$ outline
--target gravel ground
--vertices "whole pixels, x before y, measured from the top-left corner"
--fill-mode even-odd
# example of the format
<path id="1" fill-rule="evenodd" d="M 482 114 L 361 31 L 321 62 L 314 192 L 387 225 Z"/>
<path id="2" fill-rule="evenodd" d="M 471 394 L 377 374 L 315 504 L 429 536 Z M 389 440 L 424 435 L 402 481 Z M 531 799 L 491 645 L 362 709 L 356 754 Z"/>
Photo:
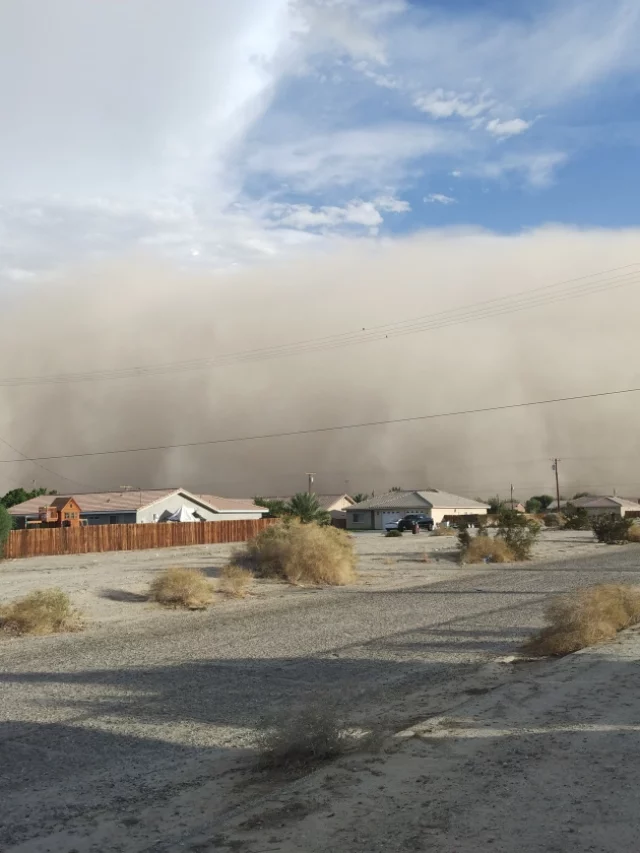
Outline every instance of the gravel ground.
<path id="1" fill-rule="evenodd" d="M 335 590 L 299 590 L 275 584 L 258 585 L 256 595 L 242 602 L 219 602 L 207 613 L 166 613 L 136 599 L 155 572 L 167 565 L 198 565 L 214 576 L 228 558 L 229 548 L 213 547 L 10 562 L 0 572 L 4 598 L 41 586 L 65 587 L 94 620 L 84 634 L 37 639 L 14 639 L 0 643 L 1 712 L 0 745 L 1 849 L 20 853 L 99 850 L 154 851 L 179 849 L 184 838 L 227 819 L 229 810 L 242 805 L 242 795 L 230 787 L 240 763 L 249 760 L 256 732 L 273 713 L 285 716 L 310 701 L 333 701 L 355 721 L 370 723 L 382 718 L 394 729 L 458 703 L 465 690 L 500 677 L 485 664 L 515 650 L 523 637 L 540 624 L 541 605 L 551 593 L 605 580 L 637 580 L 639 551 L 633 546 L 615 549 L 593 544 L 588 534 L 546 533 L 535 562 L 516 567 L 460 567 L 450 562 L 452 542 L 428 536 L 387 539 L 375 533 L 356 536 L 363 578 L 358 586 Z M 135 596 L 125 601 L 102 597 L 102 589 L 127 591 Z M 565 557 L 554 562 L 543 558 L 554 553 Z"/>
<path id="2" fill-rule="evenodd" d="M 208 851 L 303 853 L 405 853 L 412 850 L 433 853 L 586 853 L 623 853 L 640 849 L 640 821 L 638 817 L 637 767 L 640 760 L 640 727 L 638 723 L 638 697 L 640 689 L 640 633 L 635 629 L 619 636 L 614 642 L 559 660 L 511 667 L 505 683 L 481 696 L 470 697 L 451 714 L 426 720 L 389 742 L 381 761 L 366 756 L 343 759 L 296 782 L 284 785 L 226 824 L 215 841 L 197 848 Z"/>

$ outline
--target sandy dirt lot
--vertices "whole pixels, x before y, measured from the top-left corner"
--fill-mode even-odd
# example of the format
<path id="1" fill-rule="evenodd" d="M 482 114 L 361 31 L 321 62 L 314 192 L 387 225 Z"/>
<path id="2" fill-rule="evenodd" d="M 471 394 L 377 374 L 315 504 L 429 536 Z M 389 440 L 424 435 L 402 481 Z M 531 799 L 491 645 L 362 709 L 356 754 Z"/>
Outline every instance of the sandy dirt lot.
<path id="1" fill-rule="evenodd" d="M 453 713 L 428 719 L 393 737 L 381 755 L 344 758 L 284 787 L 228 825 L 226 830 L 208 850 L 241 850 L 245 853 L 274 850 L 284 853 L 328 853 L 339 850 L 361 853 L 415 851 L 434 853 L 477 853 L 482 850 L 509 853 L 618 853 L 640 849 L 640 819 L 638 815 L 637 767 L 640 760 L 640 727 L 638 716 L 640 689 L 640 634 L 634 628 L 612 643 L 559 660 L 513 665 L 503 664 L 505 683 L 460 705 Z"/>
<path id="2" fill-rule="evenodd" d="M 23 559 L 0 562 L 0 594 L 3 601 L 19 597 L 37 589 L 57 587 L 69 594 L 73 603 L 87 618 L 87 630 L 95 630 L 113 623 L 163 619 L 184 620 L 185 614 L 162 611 L 145 601 L 149 584 L 158 573 L 171 566 L 199 568 L 215 581 L 224 566 L 230 562 L 237 545 L 208 545 L 182 548 Z M 400 588 L 453 576 L 452 572 L 478 571 L 478 567 L 458 567 L 455 537 L 438 537 L 423 533 L 388 539 L 378 532 L 354 534 L 359 560 L 360 586 L 376 589 Z M 597 553 L 598 549 L 590 532 L 572 532 L 545 531 L 535 549 L 534 562 Z M 240 603 L 219 598 L 216 604 L 231 610 L 294 594 L 300 597 L 304 591 L 260 580 L 255 586 L 249 601 Z"/>
<path id="3" fill-rule="evenodd" d="M 252 597 L 242 601 L 219 600 L 205 613 L 166 612 L 143 600 L 149 581 L 166 565 L 199 566 L 214 578 L 233 550 L 227 546 L 6 562 L 0 569 L 1 597 L 6 600 L 35 588 L 60 586 L 91 620 L 83 633 L 44 638 L 15 638 L 0 641 L 0 849 L 14 853 L 152 853 L 176 851 L 350 850 L 417 850 L 472 851 L 464 834 L 451 835 L 456 808 L 480 812 L 496 771 L 486 733 L 499 718 L 501 702 L 514 713 L 547 687 L 533 678 L 559 668 L 540 663 L 528 668 L 501 663 L 516 652 L 524 636 L 540 625 L 542 609 L 550 594 L 604 580 L 638 582 L 640 550 L 635 546 L 609 548 L 595 544 L 588 533 L 544 533 L 533 562 L 518 565 L 461 567 L 454 562 L 453 540 L 423 535 L 391 539 L 375 533 L 356 535 L 362 577 L 355 587 L 313 590 L 259 582 Z M 258 780 L 253 772 L 256 734 L 274 715 L 283 720 L 312 701 L 332 702 L 351 726 L 384 724 L 394 746 L 388 756 L 355 756 L 304 780 Z M 550 706 L 558 724 L 573 709 L 574 693 L 558 694 Z M 574 748 L 555 730 L 543 741 L 556 744 L 560 765 Z M 485 708 L 483 703 L 531 678 L 534 686 Z M 412 786 L 434 806 L 418 819 L 418 804 L 409 797 Z M 507 768 L 510 738 L 496 735 L 492 741 Z M 408 825 L 415 826 L 414 842 L 399 831 L 406 796 Z M 521 766 L 540 738 L 534 736 L 518 760 Z M 576 847 L 531 846 L 526 850 L 570 850 Z M 398 735 L 409 728 L 420 735 L 407 741 Z M 423 721 L 437 729 L 435 736 L 424 736 Z M 384 796 L 386 774 L 398 776 Z M 475 787 L 462 775 L 471 768 Z M 507 714 L 502 729 L 516 724 Z M 483 827 L 493 828 L 489 810 Z M 486 849 L 521 850 L 514 845 Z M 388 846 L 376 846 L 378 834 Z"/>

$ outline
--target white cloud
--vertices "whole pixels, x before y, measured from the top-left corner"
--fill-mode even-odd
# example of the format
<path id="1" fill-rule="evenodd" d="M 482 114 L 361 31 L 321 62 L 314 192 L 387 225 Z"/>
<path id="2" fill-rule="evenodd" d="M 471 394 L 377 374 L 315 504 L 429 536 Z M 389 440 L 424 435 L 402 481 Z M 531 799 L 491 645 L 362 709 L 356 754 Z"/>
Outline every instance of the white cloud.
<path id="1" fill-rule="evenodd" d="M 490 14 L 483 3 L 454 13 L 441 3 L 427 13 L 405 0 L 236 0 L 232 3 L 193 2 L 182 7 L 173 0 L 129 0 L 125 3 L 87 3 L 80 0 L 57 0 L 51 16 L 40 15 L 40 0 L 0 4 L 0 99 L 3 104 L 3 130 L 0 136 L 0 246 L 6 278 L 19 280 L 69 261 L 106 257 L 140 247 L 162 253 L 181 263 L 223 266 L 249 262 L 320 243 L 335 230 L 384 228 L 386 215 L 406 213 L 410 205 L 395 194 L 422 196 L 442 177 L 480 177 L 513 186 L 545 187 L 553 182 L 571 147 L 578 147 L 586 135 L 567 125 L 571 111 L 560 109 L 584 97 L 603 94 L 608 83 L 623 81 L 631 95 L 640 80 L 640 4 L 635 0 L 548 0 L 524 16 Z M 604 138 L 606 129 L 595 115 L 589 141 Z M 533 135 L 527 117 L 542 112 L 546 120 Z M 431 204 L 451 197 L 432 193 Z M 271 212 L 274 204 L 283 204 L 279 218 Z"/>
<path id="2" fill-rule="evenodd" d="M 456 203 L 456 199 L 447 195 L 439 193 L 431 193 L 423 199 L 427 203 L 437 203 L 445 205 L 450 205 Z"/>
<path id="3" fill-rule="evenodd" d="M 403 213 L 411 210 L 408 202 L 385 195 L 372 201 L 352 200 L 343 206 L 325 205 L 315 208 L 308 204 L 275 204 L 267 211 L 272 223 L 279 227 L 286 226 L 297 229 L 335 229 L 341 226 L 363 226 L 371 231 L 378 228 L 383 222 L 381 212 Z"/>
<path id="4" fill-rule="evenodd" d="M 464 118 L 476 118 L 491 108 L 495 102 L 487 98 L 486 93 L 475 95 L 467 92 L 460 94 L 453 91 L 445 91 L 441 87 L 428 94 L 417 96 L 414 100 L 414 105 L 421 111 L 429 114 L 435 119 L 449 118 L 453 116 L 458 116 Z"/>
<path id="5" fill-rule="evenodd" d="M 275 179 L 286 180 L 289 186 L 299 191 L 315 191 L 321 188 L 359 184 L 366 187 L 381 187 L 402 177 L 412 160 L 429 155 L 442 155 L 454 149 L 464 149 L 466 142 L 453 131 L 427 126 L 421 123 L 403 122 L 313 136 L 290 142 L 268 144 L 254 143 L 249 151 L 239 153 L 248 172 L 270 176 Z"/>
<path id="6" fill-rule="evenodd" d="M 486 130 L 493 135 L 500 138 L 505 138 L 523 133 L 531 127 L 531 123 L 518 118 L 514 119 L 501 121 L 498 119 L 493 119 L 488 122 L 486 126 Z"/>
<path id="7" fill-rule="evenodd" d="M 551 152 L 533 152 L 508 155 L 499 160 L 482 163 L 478 168 L 477 172 L 480 176 L 495 179 L 503 179 L 510 174 L 519 174 L 530 185 L 537 188 L 543 188 L 552 184 L 557 170 L 567 161 L 568 157 L 566 153 L 557 151 Z"/>

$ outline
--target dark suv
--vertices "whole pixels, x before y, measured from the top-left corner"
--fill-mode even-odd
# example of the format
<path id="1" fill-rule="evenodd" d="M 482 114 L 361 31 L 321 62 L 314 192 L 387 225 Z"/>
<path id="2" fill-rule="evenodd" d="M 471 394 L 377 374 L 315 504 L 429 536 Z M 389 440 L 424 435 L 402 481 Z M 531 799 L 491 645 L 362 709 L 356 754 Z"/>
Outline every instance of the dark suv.
<path id="1" fill-rule="evenodd" d="M 433 530 L 434 523 L 432 518 L 424 514 L 409 514 L 403 517 L 398 523 L 398 531 L 410 530 L 417 523 L 419 527 L 430 531 Z"/>

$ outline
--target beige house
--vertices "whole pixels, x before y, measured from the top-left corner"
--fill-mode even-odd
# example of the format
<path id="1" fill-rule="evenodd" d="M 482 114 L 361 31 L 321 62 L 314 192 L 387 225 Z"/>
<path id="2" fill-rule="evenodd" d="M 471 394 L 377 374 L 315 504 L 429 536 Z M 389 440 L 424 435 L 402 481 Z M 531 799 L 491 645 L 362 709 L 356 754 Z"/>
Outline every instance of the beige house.
<path id="1" fill-rule="evenodd" d="M 489 509 L 488 505 L 460 496 L 435 489 L 428 490 L 396 491 L 374 497 L 346 509 L 347 529 L 356 530 L 366 530 L 371 529 L 384 530 L 386 525 L 399 520 L 404 516 L 411 513 L 422 513 L 432 518 L 436 525 L 448 520 L 454 520 L 456 516 L 477 515 L 486 515 Z"/>
<path id="2" fill-rule="evenodd" d="M 586 496 L 566 502 L 576 507 L 584 508 L 591 517 L 612 514 L 624 518 L 640 518 L 640 503 L 636 500 L 627 499 L 614 496 Z"/>
<path id="3" fill-rule="evenodd" d="M 230 499 L 211 495 L 201 495 L 193 494 L 184 489 L 166 489 L 136 490 L 132 489 L 116 492 L 76 493 L 63 499 L 75 498 L 80 510 L 80 518 L 84 524 L 91 525 L 129 523 L 154 523 L 185 518 L 189 520 L 201 521 L 258 519 L 267 513 L 265 508 L 259 507 L 251 500 Z M 28 526 L 38 519 L 43 502 L 52 501 L 51 497 L 41 496 L 11 507 L 8 512 L 15 518 L 18 529 Z M 55 501 L 63 500 L 62 496 L 56 496 Z"/>

